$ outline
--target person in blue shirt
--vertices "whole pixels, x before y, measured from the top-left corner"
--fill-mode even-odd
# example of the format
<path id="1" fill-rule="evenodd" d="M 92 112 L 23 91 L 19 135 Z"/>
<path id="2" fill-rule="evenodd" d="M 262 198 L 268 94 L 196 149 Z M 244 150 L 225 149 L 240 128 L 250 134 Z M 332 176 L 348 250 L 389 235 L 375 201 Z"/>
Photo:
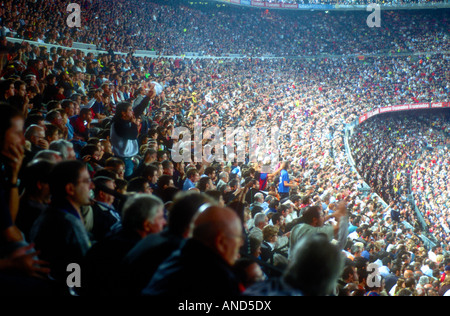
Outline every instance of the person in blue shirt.
<path id="1" fill-rule="evenodd" d="M 199 174 L 197 169 L 193 168 L 191 169 L 189 169 L 186 173 L 186 178 L 183 185 L 183 191 L 187 191 L 192 188 L 195 188 L 197 181 L 198 183 L 199 178 Z"/>
<path id="2" fill-rule="evenodd" d="M 280 175 L 278 188 L 278 192 L 280 196 L 280 199 L 283 199 L 289 197 L 289 192 L 291 187 L 296 187 L 296 184 L 290 181 L 289 175 L 287 171 L 290 165 L 290 161 L 284 161 L 283 164 L 282 171 L 281 169 Z"/>
<path id="3" fill-rule="evenodd" d="M 239 163 L 234 162 L 234 166 L 232 166 L 233 169 L 231 171 L 232 174 L 236 174 L 240 179 L 242 176 L 241 167 Z"/>
<path id="4" fill-rule="evenodd" d="M 103 90 L 99 88 L 95 90 L 93 97 L 93 103 L 91 107 L 91 109 L 93 113 L 95 119 L 101 120 L 107 117 L 107 110 L 104 103 L 102 98 L 102 94 Z"/>
<path id="5" fill-rule="evenodd" d="M 74 116 L 75 114 L 75 108 L 74 101 L 73 101 L 69 99 L 66 99 L 61 102 L 61 106 L 64 111 L 67 115 L 68 119 L 65 125 L 67 128 L 68 133 L 67 138 L 67 140 L 72 140 L 74 136 L 74 129 L 70 122 L 70 118 Z"/>

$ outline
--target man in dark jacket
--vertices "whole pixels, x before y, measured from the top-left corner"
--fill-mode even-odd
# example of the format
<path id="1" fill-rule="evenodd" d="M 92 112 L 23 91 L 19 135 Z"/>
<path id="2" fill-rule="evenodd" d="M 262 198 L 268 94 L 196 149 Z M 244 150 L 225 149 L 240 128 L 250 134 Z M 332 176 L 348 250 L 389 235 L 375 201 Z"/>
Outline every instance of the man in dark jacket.
<path id="1" fill-rule="evenodd" d="M 115 190 L 115 184 L 114 179 L 104 176 L 100 176 L 93 179 L 95 185 L 94 194 L 94 201 L 92 204 L 94 224 L 92 230 L 92 237 L 95 241 L 99 241 L 106 237 L 107 235 L 112 234 L 120 229 L 122 225 L 122 222 L 120 214 L 120 210 L 115 210 L 114 203 L 115 197 L 105 189 Z"/>
<path id="2" fill-rule="evenodd" d="M 241 221 L 236 212 L 229 208 L 213 207 L 208 208 L 197 216 L 193 233 L 193 237 L 188 240 L 181 249 L 176 251 L 165 261 L 161 264 L 146 288 L 142 291 L 142 295 L 153 295 L 187 297 L 228 297 L 241 295 L 240 285 L 231 268 L 238 258 L 239 250 L 243 243 L 243 234 Z"/>
<path id="3" fill-rule="evenodd" d="M 52 199 L 50 206 L 36 220 L 30 232 L 30 239 L 35 244 L 35 248 L 40 251 L 41 257 L 50 263 L 51 277 L 60 282 L 65 283 L 68 275 L 67 268 L 70 263 L 80 264 L 84 256 L 91 246 L 91 242 L 83 222 L 81 211 L 81 206 L 90 204 L 90 191 L 93 187 L 89 174 L 85 166 L 82 162 L 75 160 L 70 161 L 63 161 L 57 164 L 52 170 L 49 178 L 49 182 Z"/>

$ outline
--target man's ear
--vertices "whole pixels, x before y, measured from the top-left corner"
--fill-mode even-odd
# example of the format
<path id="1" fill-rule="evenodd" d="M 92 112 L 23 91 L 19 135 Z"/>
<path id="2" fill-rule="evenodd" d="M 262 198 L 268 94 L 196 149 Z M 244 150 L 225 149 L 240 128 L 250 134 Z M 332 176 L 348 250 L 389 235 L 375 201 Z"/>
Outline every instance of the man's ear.
<path id="1" fill-rule="evenodd" d="M 147 232 L 150 231 L 150 222 L 147 218 L 142 224 L 142 227 L 143 231 Z"/>
<path id="2" fill-rule="evenodd" d="M 67 183 L 65 187 L 66 194 L 70 196 L 73 196 L 75 193 L 75 185 L 72 183 Z"/>
<path id="3" fill-rule="evenodd" d="M 227 239 L 226 239 L 224 234 L 220 233 L 215 237 L 214 242 L 214 244 L 216 251 L 220 254 L 226 253 L 227 246 L 228 244 Z"/>
<path id="4" fill-rule="evenodd" d="M 153 223 L 148 219 L 147 219 L 143 222 L 142 227 L 143 231 L 145 231 L 147 233 L 152 233 L 154 229 L 153 227 Z"/>
<path id="5" fill-rule="evenodd" d="M 99 191 L 98 195 L 99 193 L 99 198 L 103 200 L 105 196 L 105 193 L 103 191 L 99 190 Z"/>

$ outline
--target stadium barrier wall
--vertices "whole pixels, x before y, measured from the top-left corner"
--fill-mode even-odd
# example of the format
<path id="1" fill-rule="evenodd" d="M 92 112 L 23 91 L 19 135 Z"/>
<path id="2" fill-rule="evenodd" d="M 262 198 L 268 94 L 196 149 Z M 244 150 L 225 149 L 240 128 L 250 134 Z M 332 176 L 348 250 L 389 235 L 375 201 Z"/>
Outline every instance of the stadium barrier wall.
<path id="1" fill-rule="evenodd" d="M 7 41 L 14 43 L 20 43 L 18 44 L 25 42 L 29 43 L 30 45 L 34 45 L 40 47 L 47 47 L 48 50 L 53 47 L 57 48 L 61 48 L 65 50 L 78 50 L 82 51 L 86 53 L 92 53 L 96 56 L 100 54 L 106 54 L 109 52 L 102 50 L 98 50 L 95 45 L 76 42 L 74 42 L 72 47 L 63 46 L 54 44 L 45 43 L 29 40 L 19 38 L 7 37 Z M 118 53 L 116 54 L 121 54 L 126 55 L 125 53 Z"/>

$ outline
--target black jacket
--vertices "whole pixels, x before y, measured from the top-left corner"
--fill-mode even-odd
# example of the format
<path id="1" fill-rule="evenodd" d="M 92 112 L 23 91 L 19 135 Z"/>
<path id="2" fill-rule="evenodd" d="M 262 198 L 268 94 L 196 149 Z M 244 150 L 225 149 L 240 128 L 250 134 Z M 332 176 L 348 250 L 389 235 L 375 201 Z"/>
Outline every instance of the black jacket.
<path id="1" fill-rule="evenodd" d="M 141 291 L 149 282 L 155 273 L 161 263 L 165 261 L 172 253 L 180 248 L 185 240 L 181 237 L 169 232 L 168 229 L 156 234 L 150 234 L 136 244 L 127 254 L 123 260 L 120 269 L 120 281 L 125 295 L 140 295 Z"/>
<path id="2" fill-rule="evenodd" d="M 96 202 L 92 205 L 94 224 L 92 231 L 92 239 L 95 241 L 99 241 L 107 236 L 116 232 L 122 227 L 120 214 L 111 206 L 107 205 L 103 203 Z"/>
<path id="3" fill-rule="evenodd" d="M 82 286 L 80 290 L 82 295 L 122 295 L 122 289 L 118 281 L 118 273 L 120 264 L 127 253 L 141 240 L 141 236 L 136 232 L 127 230 L 122 227 L 120 230 L 106 237 L 92 246 L 85 256 L 83 261 Z"/>
<path id="4" fill-rule="evenodd" d="M 193 239 L 189 239 L 183 247 L 179 250 L 174 252 L 166 261 L 161 264 L 153 277 L 142 293 L 144 295 L 152 295 L 180 297 L 231 297 L 240 295 L 239 283 L 230 266 L 217 254 L 201 243 Z"/>
<path id="5" fill-rule="evenodd" d="M 262 261 L 267 262 L 273 265 L 274 252 L 268 242 L 267 242 L 263 240 L 262 244 L 261 245 L 261 256 L 260 256 Z"/>
<path id="6" fill-rule="evenodd" d="M 68 264 L 73 263 L 81 264 L 84 256 L 91 246 L 91 241 L 79 215 L 70 203 L 66 201 L 58 204 L 52 204 L 38 217 L 34 223 L 30 233 L 30 239 L 35 245 L 36 250 L 40 251 L 40 259 L 50 262 L 51 277 L 59 281 L 65 282 L 68 275 L 67 268 Z"/>

